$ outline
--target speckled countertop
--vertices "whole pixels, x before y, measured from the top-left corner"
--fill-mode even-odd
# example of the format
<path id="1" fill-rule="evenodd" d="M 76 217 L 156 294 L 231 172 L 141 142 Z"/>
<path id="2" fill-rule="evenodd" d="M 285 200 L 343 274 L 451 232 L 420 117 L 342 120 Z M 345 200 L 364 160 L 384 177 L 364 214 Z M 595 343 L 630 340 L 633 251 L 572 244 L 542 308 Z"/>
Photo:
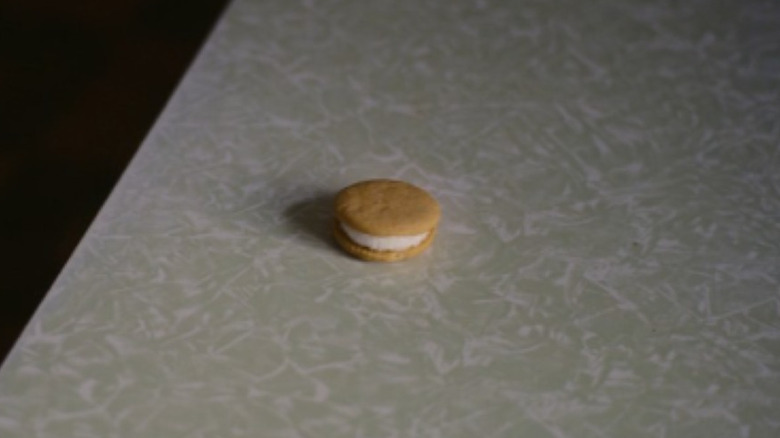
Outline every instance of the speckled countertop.
<path id="1" fill-rule="evenodd" d="M 239 0 L 231 6 L 0 371 L 0 437 L 122 437 L 356 437 L 777 437 L 780 433 L 780 3 L 771 1 L 724 2 L 592 1 L 331 1 Z M 442 204 L 444 217 L 437 242 L 425 255 L 401 264 L 366 264 L 337 251 L 329 236 L 331 195 L 342 186 L 369 177 L 399 177 L 428 189 Z"/>

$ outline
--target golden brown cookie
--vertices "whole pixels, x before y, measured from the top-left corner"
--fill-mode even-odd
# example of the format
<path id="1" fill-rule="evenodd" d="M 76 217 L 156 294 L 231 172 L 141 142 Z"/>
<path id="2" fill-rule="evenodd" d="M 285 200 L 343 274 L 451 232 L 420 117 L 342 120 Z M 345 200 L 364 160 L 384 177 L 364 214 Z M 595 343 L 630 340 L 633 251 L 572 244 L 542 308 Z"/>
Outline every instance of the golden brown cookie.
<path id="1" fill-rule="evenodd" d="M 417 255 L 430 245 L 434 238 L 441 213 L 438 202 L 424 190 L 406 182 L 386 179 L 380 179 L 360 182 L 345 188 L 337 194 L 335 202 L 336 222 L 334 226 L 334 235 L 337 242 L 345 251 L 361 259 L 373 261 L 398 261 Z"/>

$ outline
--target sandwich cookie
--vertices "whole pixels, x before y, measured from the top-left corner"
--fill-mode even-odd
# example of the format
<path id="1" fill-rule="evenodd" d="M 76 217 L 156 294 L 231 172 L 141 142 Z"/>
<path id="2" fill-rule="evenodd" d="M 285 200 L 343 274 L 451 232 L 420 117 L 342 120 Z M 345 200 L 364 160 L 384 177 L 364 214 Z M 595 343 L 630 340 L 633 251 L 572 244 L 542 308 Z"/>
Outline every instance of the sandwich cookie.
<path id="1" fill-rule="evenodd" d="M 406 259 L 419 254 L 430 245 L 434 238 L 441 213 L 438 202 L 426 191 L 407 182 L 385 179 L 378 179 L 359 182 L 345 188 L 338 193 L 335 200 L 335 214 L 334 235 L 337 242 L 347 253 L 364 260 L 389 262 Z"/>

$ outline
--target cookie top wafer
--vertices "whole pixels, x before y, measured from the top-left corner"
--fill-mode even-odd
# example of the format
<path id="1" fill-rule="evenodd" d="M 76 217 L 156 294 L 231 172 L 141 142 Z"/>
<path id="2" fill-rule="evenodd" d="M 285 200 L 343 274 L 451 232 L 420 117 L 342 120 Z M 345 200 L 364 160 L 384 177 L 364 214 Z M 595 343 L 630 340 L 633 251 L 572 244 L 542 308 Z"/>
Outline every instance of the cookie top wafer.
<path id="1" fill-rule="evenodd" d="M 396 236 L 413 235 L 427 232 L 436 227 L 440 217 L 440 207 L 436 200 L 424 190 L 406 182 L 387 179 L 378 179 L 359 182 L 347 187 L 338 193 L 335 201 L 336 219 L 360 232 L 376 236 Z"/>

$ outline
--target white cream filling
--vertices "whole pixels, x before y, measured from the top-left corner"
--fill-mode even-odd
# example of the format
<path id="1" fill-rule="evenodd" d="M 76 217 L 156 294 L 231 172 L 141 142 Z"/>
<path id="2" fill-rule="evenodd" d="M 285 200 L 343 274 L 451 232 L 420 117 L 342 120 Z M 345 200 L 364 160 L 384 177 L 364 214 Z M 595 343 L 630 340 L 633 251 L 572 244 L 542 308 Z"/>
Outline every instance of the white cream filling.
<path id="1" fill-rule="evenodd" d="M 352 228 L 342 222 L 339 222 L 340 226 L 352 241 L 360 245 L 373 250 L 382 251 L 401 251 L 418 245 L 424 241 L 430 232 L 415 235 L 393 236 L 375 236 L 363 233 Z"/>

